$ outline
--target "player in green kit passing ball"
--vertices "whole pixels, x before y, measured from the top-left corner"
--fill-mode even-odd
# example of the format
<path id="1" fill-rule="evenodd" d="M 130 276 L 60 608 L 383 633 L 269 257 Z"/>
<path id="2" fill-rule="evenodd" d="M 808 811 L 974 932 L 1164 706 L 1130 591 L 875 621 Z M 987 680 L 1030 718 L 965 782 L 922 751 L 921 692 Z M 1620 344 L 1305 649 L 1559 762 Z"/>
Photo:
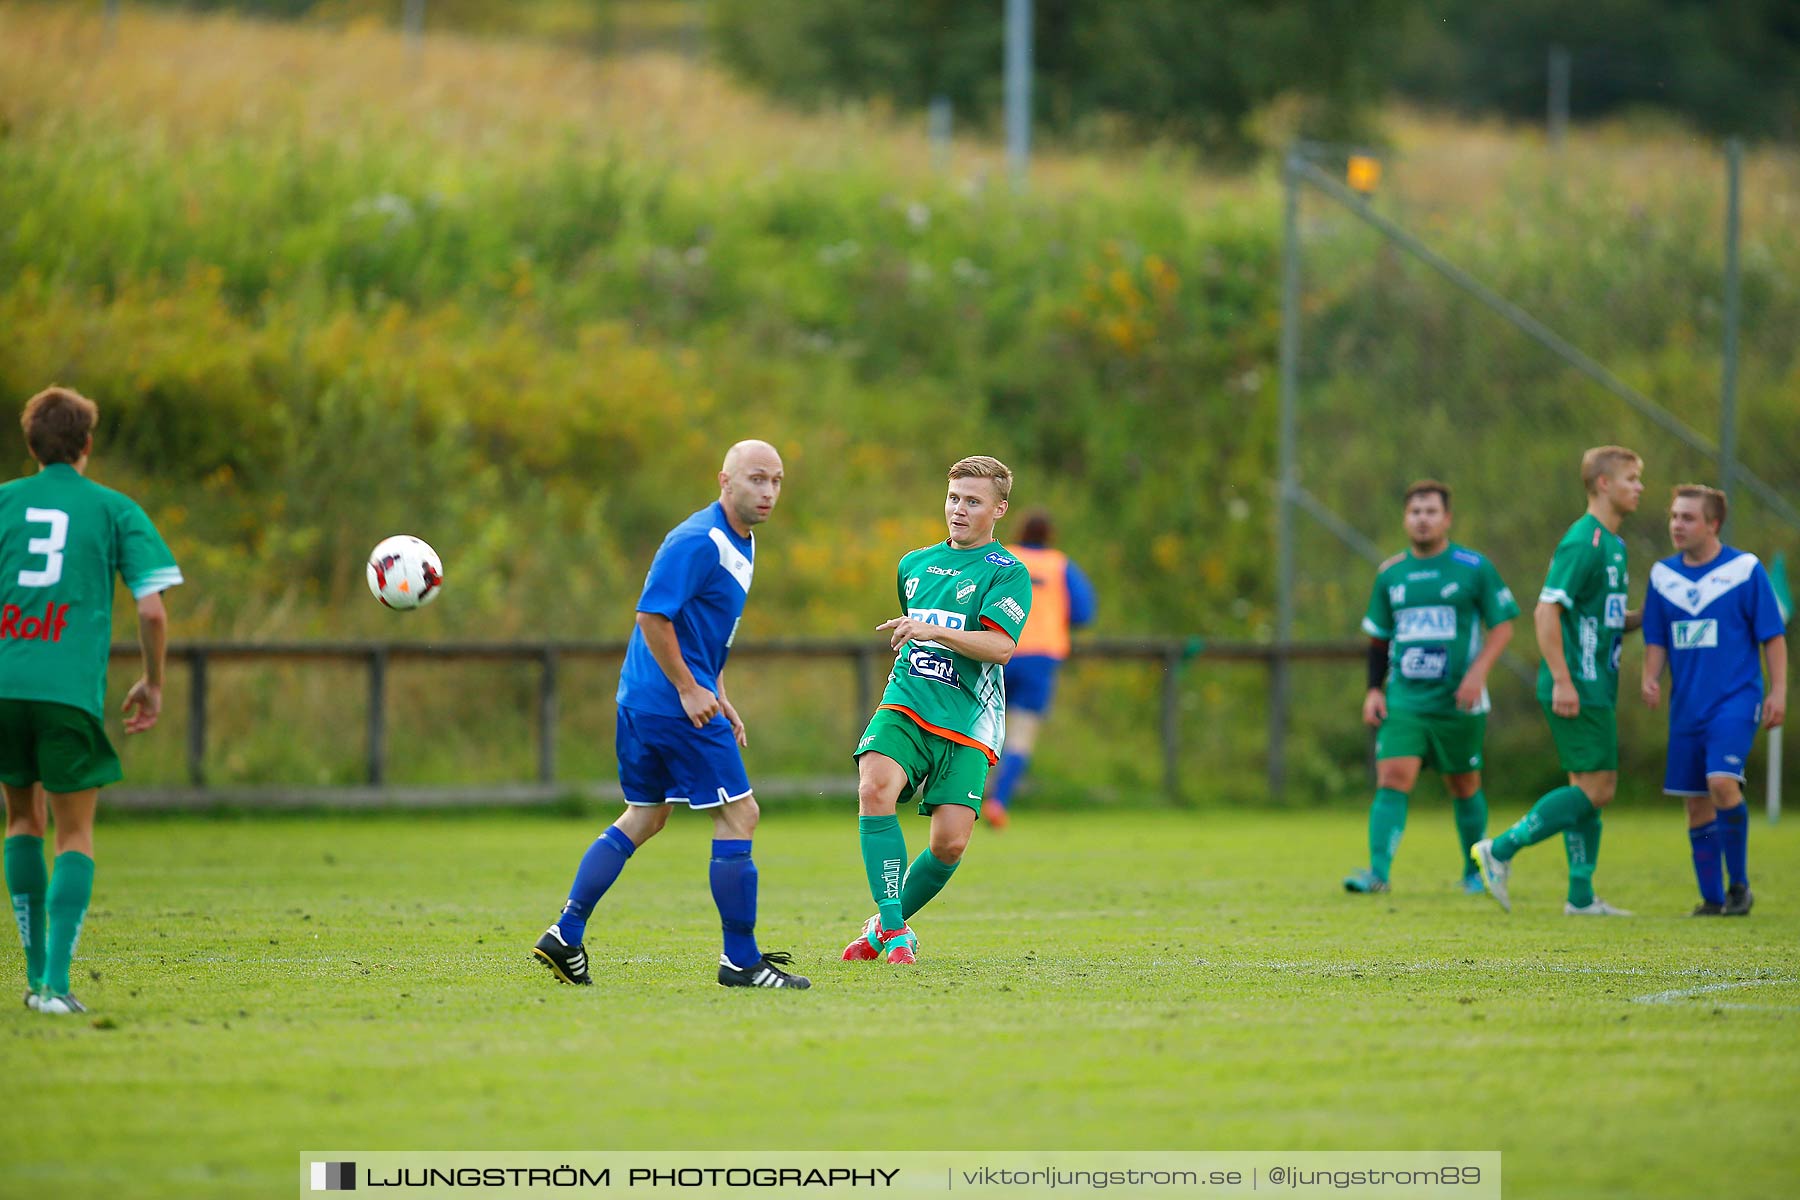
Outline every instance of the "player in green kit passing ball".
<path id="1" fill-rule="evenodd" d="M 1582 460 L 1582 477 L 1588 493 L 1588 511 L 1568 529 L 1556 548 L 1533 616 L 1542 660 L 1537 689 L 1568 784 L 1543 795 L 1525 816 L 1498 836 L 1478 842 L 1471 852 L 1495 901 L 1510 912 L 1510 861 L 1519 850 L 1562 832 L 1569 872 L 1566 915 L 1630 916 L 1595 896 L 1592 882 L 1601 844 L 1601 811 L 1616 791 L 1618 756 L 1616 700 L 1623 635 L 1640 626 L 1642 612 L 1627 610 L 1628 575 L 1626 545 L 1618 532 L 1624 517 L 1636 510 L 1643 490 L 1641 457 L 1621 446 L 1588 449 Z"/>
<path id="2" fill-rule="evenodd" d="M 845 961 L 915 962 L 918 942 L 906 921 L 944 888 L 960 861 L 981 807 L 987 771 L 997 761 L 1005 736 L 1004 669 L 1032 607 L 1029 570 L 994 539 L 994 525 L 1006 511 L 1013 475 L 999 460 L 977 455 L 951 466 L 945 510 L 949 538 L 903 556 L 897 573 L 898 600 L 905 614 L 881 624 L 897 654 L 884 694 L 855 751 L 859 774 L 859 838 L 870 890 L 878 910 L 843 953 Z M 917 795 L 920 813 L 931 817 L 929 846 L 907 865 L 905 841 L 896 812 L 899 802 Z"/>
<path id="3" fill-rule="evenodd" d="M 1381 564 L 1362 625 L 1371 640 L 1367 694 L 1363 706 L 1364 723 L 1377 727 L 1377 789 L 1369 815 L 1370 865 L 1347 876 L 1342 884 L 1349 893 L 1387 893 L 1391 866 L 1406 823 L 1408 799 L 1425 765 L 1441 774 L 1452 796 L 1465 889 L 1479 895 L 1484 888 L 1468 852 L 1486 833 L 1487 808 L 1481 780 L 1490 670 L 1511 638 L 1518 604 L 1489 559 L 1448 540 L 1452 521 L 1449 486 L 1429 478 L 1412 483 L 1403 495 L 1404 521 L 1412 549 Z"/>
<path id="4" fill-rule="evenodd" d="M 105 681 L 111 645 L 114 578 L 120 575 L 136 599 L 145 670 L 125 699 L 127 735 L 150 729 L 160 713 L 167 628 L 161 592 L 182 582 L 182 574 L 150 520 L 132 499 L 84 478 L 98 416 L 97 405 L 70 389 L 52 387 L 29 400 L 21 421 L 39 472 L 0 486 L 0 778 L 8 809 L 3 872 L 25 952 L 27 1007 L 56 1016 L 87 1011 L 71 992 L 70 967 L 94 882 L 93 824 L 99 788 L 122 778 L 121 765 L 103 727 Z M 55 815 L 55 872 L 46 871 L 44 841 L 49 814 Z"/>

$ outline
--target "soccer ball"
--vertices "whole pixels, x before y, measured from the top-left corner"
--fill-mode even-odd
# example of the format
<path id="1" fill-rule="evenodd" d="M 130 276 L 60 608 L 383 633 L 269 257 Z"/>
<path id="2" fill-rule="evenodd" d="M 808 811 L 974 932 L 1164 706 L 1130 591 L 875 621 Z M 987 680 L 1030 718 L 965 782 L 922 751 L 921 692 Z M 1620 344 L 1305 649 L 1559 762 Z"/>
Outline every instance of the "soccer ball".
<path id="1" fill-rule="evenodd" d="M 372 550 L 367 566 L 367 581 L 372 594 L 384 605 L 393 609 L 410 610 L 421 607 L 435 600 L 443 583 L 441 562 L 435 551 L 424 540 L 408 535 L 396 535 L 383 540 Z"/>

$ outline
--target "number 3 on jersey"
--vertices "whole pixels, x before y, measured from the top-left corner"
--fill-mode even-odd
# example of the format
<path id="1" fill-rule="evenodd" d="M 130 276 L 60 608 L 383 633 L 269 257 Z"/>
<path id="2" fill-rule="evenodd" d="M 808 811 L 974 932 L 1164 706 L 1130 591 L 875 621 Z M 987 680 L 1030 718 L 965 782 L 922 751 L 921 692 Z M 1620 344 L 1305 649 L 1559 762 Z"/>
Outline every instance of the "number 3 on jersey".
<path id="1" fill-rule="evenodd" d="M 62 552 L 67 542 L 69 519 L 67 512 L 58 509 L 26 508 L 25 515 L 27 525 L 47 525 L 49 529 L 47 536 L 31 538 L 26 548 L 30 554 L 45 556 L 45 564 L 42 569 L 26 569 L 19 572 L 17 580 L 19 586 L 37 588 L 52 586 L 61 580 L 65 556 Z"/>

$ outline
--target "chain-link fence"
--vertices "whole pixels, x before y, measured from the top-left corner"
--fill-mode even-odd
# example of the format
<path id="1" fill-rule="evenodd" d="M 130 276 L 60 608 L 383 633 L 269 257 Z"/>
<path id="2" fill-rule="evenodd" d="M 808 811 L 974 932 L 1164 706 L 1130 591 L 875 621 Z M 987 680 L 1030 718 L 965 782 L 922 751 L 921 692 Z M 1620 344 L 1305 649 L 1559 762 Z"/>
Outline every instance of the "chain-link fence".
<path id="1" fill-rule="evenodd" d="M 1462 132 L 1453 142 L 1368 157 L 1317 146 L 1299 146 L 1286 164 L 1289 205 L 1284 344 L 1285 625 L 1277 637 L 1327 637 L 1353 630 L 1368 598 L 1374 559 L 1403 549 L 1399 497 L 1409 480 L 1436 476 L 1455 488 L 1454 539 L 1492 558 L 1526 609 L 1504 669 L 1495 672 L 1489 777 L 1496 790 L 1530 792 L 1557 774 L 1529 683 L 1537 658 L 1529 613 L 1554 543 L 1585 504 L 1577 466 L 1585 447 L 1619 442 L 1645 456 L 1644 504 L 1626 526 L 1636 604 L 1653 561 L 1670 553 L 1665 512 L 1671 485 L 1692 481 L 1726 485 L 1733 503 L 1725 540 L 1768 559 L 1800 547 L 1800 376 L 1793 333 L 1800 319 L 1800 157 L 1781 151 L 1658 142 L 1654 152 L 1594 134 L 1571 139 L 1560 152 L 1513 135 Z M 1641 644 L 1630 640 L 1621 674 L 1622 770 L 1653 791 L 1660 776 L 1665 717 L 1636 701 Z M 1272 733 L 1305 743 L 1308 726 L 1325 716 L 1275 696 Z M 1361 679 L 1343 679 L 1332 718 L 1353 724 Z"/>

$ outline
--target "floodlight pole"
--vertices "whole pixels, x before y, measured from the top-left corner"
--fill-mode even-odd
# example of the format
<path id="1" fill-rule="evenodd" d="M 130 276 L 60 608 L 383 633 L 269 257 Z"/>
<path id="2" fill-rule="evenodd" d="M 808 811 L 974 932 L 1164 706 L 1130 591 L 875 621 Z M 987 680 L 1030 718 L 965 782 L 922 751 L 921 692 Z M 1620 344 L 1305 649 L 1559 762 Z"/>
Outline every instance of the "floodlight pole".
<path id="1" fill-rule="evenodd" d="M 1299 199 L 1301 183 L 1297 151 L 1290 150 L 1284 161 L 1283 180 L 1282 324 L 1280 337 L 1276 611 L 1276 654 L 1271 658 L 1267 771 L 1271 794 L 1280 795 L 1285 782 L 1285 749 L 1290 693 L 1290 664 L 1284 649 L 1293 642 L 1294 534 L 1297 483 L 1296 440 L 1300 322 L 1300 284 Z"/>
<path id="2" fill-rule="evenodd" d="M 1552 150 L 1561 151 L 1565 141 L 1569 117 L 1571 68 L 1571 55 L 1567 46 L 1553 45 L 1548 50 L 1547 123 L 1548 140 Z"/>
<path id="3" fill-rule="evenodd" d="M 1008 167 L 1015 188 L 1023 188 L 1029 165 L 1031 120 L 1032 28 L 1032 0 L 1007 0 L 1005 12 L 1004 88 Z"/>
<path id="4" fill-rule="evenodd" d="M 424 22 L 425 18 L 426 0 L 405 0 L 403 8 L 403 26 L 408 56 L 415 71 L 422 57 Z"/>
<path id="5" fill-rule="evenodd" d="M 1743 146 L 1739 139 L 1731 138 L 1725 145 L 1727 177 L 1723 321 L 1721 428 L 1719 440 L 1718 464 L 1719 488 L 1729 496 L 1733 491 L 1737 469 L 1737 434 L 1736 423 L 1738 352 L 1741 300 L 1739 249 L 1741 221 L 1741 177 Z"/>

